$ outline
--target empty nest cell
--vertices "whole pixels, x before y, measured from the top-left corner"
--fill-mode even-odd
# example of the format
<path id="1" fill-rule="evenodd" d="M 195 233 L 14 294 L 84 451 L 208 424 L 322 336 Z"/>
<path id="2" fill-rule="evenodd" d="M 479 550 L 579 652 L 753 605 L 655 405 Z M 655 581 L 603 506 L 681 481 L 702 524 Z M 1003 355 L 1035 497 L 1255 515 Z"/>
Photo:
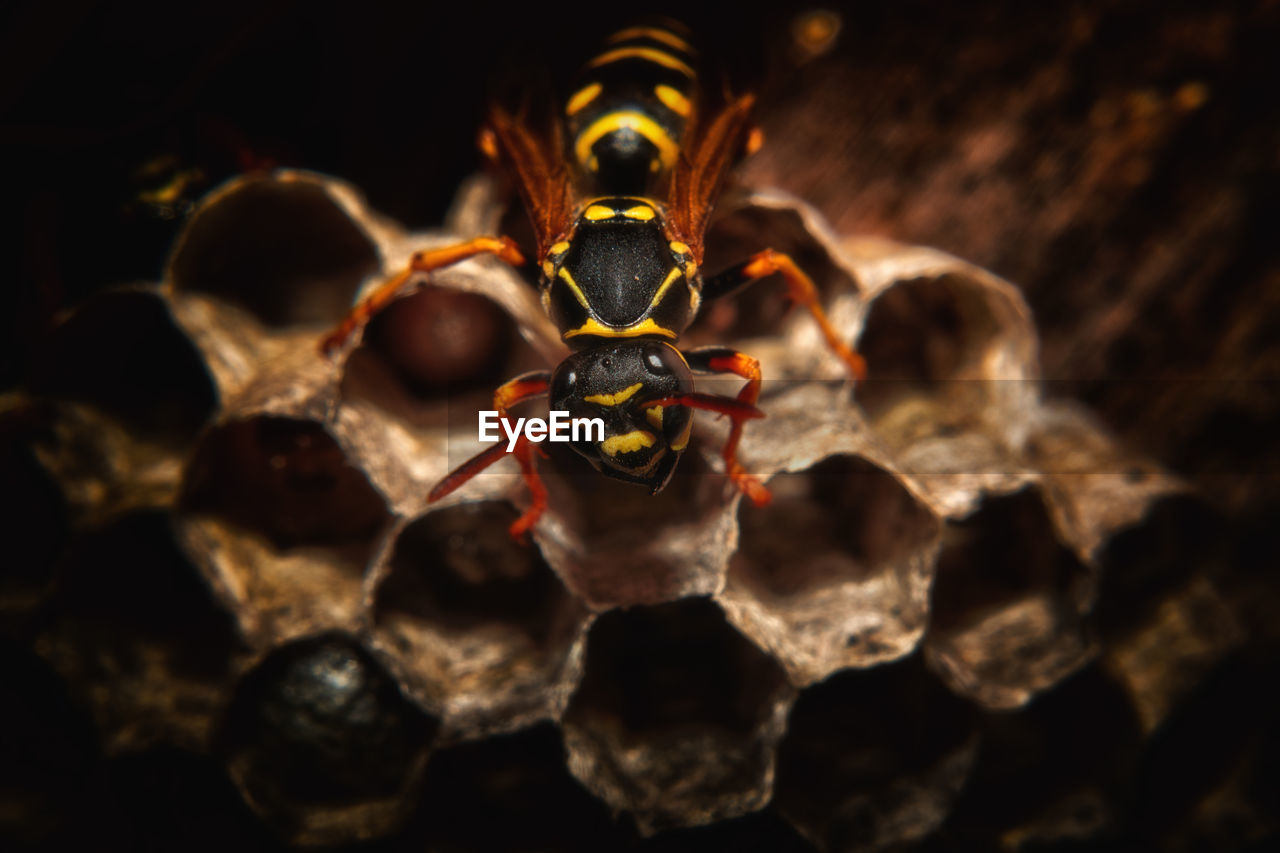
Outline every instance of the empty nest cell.
<path id="1" fill-rule="evenodd" d="M 857 455 L 833 456 L 802 472 L 779 474 L 769 481 L 774 500 L 763 509 L 743 503 L 740 546 L 733 559 L 726 589 L 717 597 L 735 625 L 782 664 L 795 684 L 806 685 L 848 666 L 869 666 L 909 654 L 924 633 L 928 612 L 928 599 L 941 528 L 940 521 L 897 475 Z"/>
<path id="2" fill-rule="evenodd" d="M 587 609 L 571 596 L 535 549 L 512 541 L 507 532 L 517 513 L 502 501 L 455 505 L 429 513 L 407 525 L 396 537 L 387 564 L 374 579 L 372 641 L 384 656 L 413 696 L 444 719 L 444 738 L 470 737 L 514 729 L 559 714 L 578 676 Z"/>

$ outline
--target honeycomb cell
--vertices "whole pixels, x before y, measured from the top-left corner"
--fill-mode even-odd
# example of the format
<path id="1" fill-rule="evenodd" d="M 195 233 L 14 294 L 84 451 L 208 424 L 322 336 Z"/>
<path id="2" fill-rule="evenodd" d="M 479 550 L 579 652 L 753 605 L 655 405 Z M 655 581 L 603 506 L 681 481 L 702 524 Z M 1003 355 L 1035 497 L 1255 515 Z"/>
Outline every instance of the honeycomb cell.
<path id="1" fill-rule="evenodd" d="M 565 767 L 563 742 L 555 726 L 547 722 L 519 732 L 434 750 L 426 768 L 419 806 L 404 834 L 414 849 L 466 851 L 526 850 L 593 851 L 629 849 L 632 833 L 611 818 L 608 808 L 582 788 Z"/>
<path id="2" fill-rule="evenodd" d="M 1041 493 L 1032 487 L 1010 496 L 990 498 L 966 520 L 949 522 L 944 531 L 933 595 L 933 616 L 924 647 L 927 661 L 954 690 L 988 707 L 1002 709 L 1017 707 L 1088 662 L 1097 650 L 1085 614 L 1094 601 L 1095 575 L 1057 538 Z"/>
<path id="3" fill-rule="evenodd" d="M 369 233 L 374 229 L 368 221 L 357 222 L 364 212 L 352 190 L 339 182 L 302 173 L 281 172 L 274 175 L 236 179 L 204 200 L 184 230 L 169 261 L 168 278 L 176 294 L 200 293 L 239 305 L 265 326 L 280 328 L 295 325 L 334 324 L 344 316 L 363 280 L 380 269 L 379 250 Z"/>
<path id="4" fill-rule="evenodd" d="M 979 721 L 971 706 L 941 687 L 916 656 L 906 661 L 861 672 L 843 672 L 802 692 L 788 718 L 787 730 L 779 749 L 774 805 L 823 851 L 885 850 L 926 838 L 945 821 L 966 780 L 978 748 Z"/>
<path id="5" fill-rule="evenodd" d="M 41 634 L 36 648 L 78 690 L 91 712 L 109 754 L 166 742 L 197 750 L 207 747 L 213 723 L 221 711 L 236 668 L 247 651 L 239 640 L 233 618 L 210 593 L 198 570 L 177 544 L 169 516 L 159 511 L 128 514 L 105 528 L 83 534 L 70 545 L 61 564 L 53 605 L 58 616 Z"/>
<path id="6" fill-rule="evenodd" d="M 407 525 L 396 537 L 387 563 L 371 579 L 373 605 L 372 643 L 409 694 L 442 719 L 441 740 L 473 737 L 516 729 L 541 719 L 558 717 L 579 677 L 588 616 L 586 608 L 571 596 L 534 548 L 514 542 L 506 531 L 517 515 L 505 502 L 466 503 L 431 512 Z"/>
<path id="7" fill-rule="evenodd" d="M 732 628 L 715 605 L 706 599 L 692 599 L 602 614 L 590 632 L 584 677 L 566 712 L 563 727 L 570 771 L 613 808 L 629 810 L 644 833 L 668 827 L 698 825 L 751 812 L 765 805 L 771 793 L 776 749 L 794 693 L 780 667 Z"/>
<path id="8" fill-rule="evenodd" d="M 104 292 L 80 306 L 49 334 L 29 380 L 30 392 L 41 397 L 82 403 L 113 419 L 135 439 L 158 443 L 179 450 L 185 449 L 212 415 L 218 402 L 214 385 L 197 350 L 174 320 L 158 292 L 138 287 Z"/>
<path id="9" fill-rule="evenodd" d="M 833 456 L 802 472 L 778 474 L 768 482 L 774 498 L 766 508 L 744 505 L 741 511 L 741 537 L 725 589 L 716 597 L 732 623 L 783 665 L 793 683 L 803 687 L 848 666 L 866 667 L 907 655 L 925 632 L 929 594 L 942 524 L 926 505 L 894 474 L 861 456 Z"/>
<path id="10" fill-rule="evenodd" d="M 709 594 L 721 588 L 736 534 L 735 498 L 726 492 L 727 481 L 695 453 L 686 453 L 667 488 L 654 497 L 641 488 L 604 477 L 571 452 L 559 453 L 552 449 L 552 459 L 540 466 L 548 488 L 550 511 L 537 530 L 538 544 L 567 587 L 594 609 L 668 601 L 683 597 Z"/>
<path id="11" fill-rule="evenodd" d="M 359 620 L 362 578 L 391 519 L 385 501 L 320 424 L 288 418 L 259 417 L 225 422 L 206 433 L 189 465 L 182 498 L 181 538 L 214 587 L 229 602 L 246 634 L 256 638 L 297 636 L 335 627 L 354 627 Z"/>
<path id="12" fill-rule="evenodd" d="M 229 710 L 218 744 L 233 778 L 248 803 L 295 844 L 331 843 L 373 838 L 394 830 L 407 815 L 437 724 L 402 696 L 395 683 L 357 642 L 343 634 L 327 634 L 290 643 L 272 653 L 241 681 Z"/>

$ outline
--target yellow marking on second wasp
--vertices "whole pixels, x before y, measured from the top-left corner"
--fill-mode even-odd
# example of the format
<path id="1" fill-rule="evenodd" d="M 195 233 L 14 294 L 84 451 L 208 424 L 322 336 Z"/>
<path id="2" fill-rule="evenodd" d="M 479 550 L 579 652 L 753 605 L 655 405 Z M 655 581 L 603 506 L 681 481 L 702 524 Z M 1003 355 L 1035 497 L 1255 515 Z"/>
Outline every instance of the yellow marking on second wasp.
<path id="1" fill-rule="evenodd" d="M 674 88 L 666 85 L 656 85 L 654 93 L 662 103 L 674 112 L 685 119 L 691 114 L 691 103 L 683 94 Z"/>
<path id="2" fill-rule="evenodd" d="M 607 455 L 612 457 L 622 453 L 627 453 L 650 447 L 655 443 L 655 436 L 650 432 L 643 430 L 634 430 L 628 433 L 607 437 L 600 445 L 600 450 Z"/>
<path id="3" fill-rule="evenodd" d="M 617 130 L 628 129 L 636 131 L 658 149 L 663 166 L 669 169 L 674 165 L 680 149 L 664 129 L 650 117 L 636 111 L 615 111 L 603 115 L 581 132 L 575 142 L 574 152 L 578 162 L 587 162 L 590 169 L 591 148 L 602 137 Z"/>
<path id="4" fill-rule="evenodd" d="M 567 331 L 562 334 L 563 339 L 586 335 L 609 338 L 620 338 L 635 337 L 647 335 L 657 335 L 674 339 L 679 338 L 676 333 L 660 326 L 651 318 L 647 318 L 642 322 L 620 329 L 604 326 L 593 318 L 588 318 L 584 324 L 578 328 Z"/>
<path id="5" fill-rule="evenodd" d="M 657 48 L 636 46 L 624 46 L 603 53 L 588 63 L 587 68 L 592 68 L 630 58 L 640 58 L 677 71 L 692 79 L 696 76 L 694 70 L 687 64 L 678 58 Z"/>
<path id="6" fill-rule="evenodd" d="M 566 104 L 566 113 L 571 116 L 575 114 L 584 108 L 589 104 L 600 94 L 603 89 L 602 83 L 594 82 L 579 90 L 569 98 Z"/>
<path id="7" fill-rule="evenodd" d="M 590 308 L 589 302 L 580 288 L 567 269 L 561 268 L 559 272 L 559 278 L 567 285 L 578 302 L 585 308 Z"/>
<path id="8" fill-rule="evenodd" d="M 584 401 L 605 406 L 614 406 L 619 405 L 632 397 L 643 387 L 643 383 L 636 383 L 626 388 L 613 394 L 600 394 L 585 396 Z"/>
<path id="9" fill-rule="evenodd" d="M 635 26 L 618 31 L 607 40 L 611 42 L 618 42 L 638 38 L 650 38 L 687 53 L 693 53 L 691 45 L 673 33 L 657 27 Z"/>
<path id="10" fill-rule="evenodd" d="M 667 275 L 655 294 L 651 301 L 651 307 L 657 307 L 669 289 L 681 276 L 681 270 L 677 267 L 673 267 Z"/>

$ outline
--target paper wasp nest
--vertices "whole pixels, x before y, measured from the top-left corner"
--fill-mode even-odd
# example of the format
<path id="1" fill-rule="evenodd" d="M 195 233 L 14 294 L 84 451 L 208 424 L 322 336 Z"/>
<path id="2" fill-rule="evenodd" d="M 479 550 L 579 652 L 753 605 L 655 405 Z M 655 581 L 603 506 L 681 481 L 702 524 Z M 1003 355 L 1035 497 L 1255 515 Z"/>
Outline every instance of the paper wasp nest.
<path id="1" fill-rule="evenodd" d="M 483 180 L 467 186 L 445 231 L 409 234 L 369 210 L 350 186 L 311 173 L 239 179 L 203 201 L 180 237 L 163 282 L 100 295 L 61 326 L 31 393 L 49 412 L 36 454 L 58 483 L 80 533 L 38 651 L 86 697 L 110 755 L 166 744 L 218 757 L 246 802 L 292 843 L 323 844 L 401 833 L 452 849 L 561 845 L 581 831 L 609 850 L 629 836 L 711 824 L 715 839 L 777 839 L 774 849 L 881 849 L 929 837 L 957 807 L 987 749 L 1011 749 L 1010 713 L 1067 680 L 1034 714 L 1073 714 L 1082 679 L 1114 698 L 1104 730 L 1126 744 L 1129 705 L 1149 732 L 1185 685 L 1234 641 L 1213 589 L 1189 583 L 1099 655 L 1099 592 L 1129 571 L 1126 539 L 1177 516 L 1183 488 L 1156 468 L 1126 456 L 1076 407 L 1041 399 L 1033 323 L 1015 287 L 939 251 L 834 235 L 804 203 L 763 192 L 728 200 L 707 257 L 729 262 L 767 245 L 790 253 L 817 280 L 832 320 L 867 358 L 871 380 L 853 390 L 803 312 L 787 313 L 780 289 L 763 283 L 733 302 L 707 306 L 685 344 L 729 343 L 763 360 L 765 419 L 747 426 L 741 459 L 774 493 L 769 507 L 746 506 L 718 469 L 725 425 L 700 415 L 691 452 L 660 496 L 608 480 L 556 448 L 540 466 L 552 494 L 530 548 L 514 544 L 505 531 L 527 499 L 513 463 L 503 462 L 435 506 L 424 498 L 438 478 L 476 451 L 476 413 L 501 381 L 565 354 L 530 285 L 500 263 L 474 259 L 443 270 L 372 322 L 361 345 L 332 363 L 316 347 L 360 292 L 401 267 L 412 251 L 495 230 L 502 211 Z M 1008 828 L 1012 845 L 1081 833 L 1107 816 L 1091 805 L 1102 781 L 1085 773 L 1076 789 L 1047 793 Z M 1060 756 L 1061 744 L 1023 741 L 1031 756 Z M 1156 645 L 1181 649 L 1172 659 L 1143 651 Z"/>

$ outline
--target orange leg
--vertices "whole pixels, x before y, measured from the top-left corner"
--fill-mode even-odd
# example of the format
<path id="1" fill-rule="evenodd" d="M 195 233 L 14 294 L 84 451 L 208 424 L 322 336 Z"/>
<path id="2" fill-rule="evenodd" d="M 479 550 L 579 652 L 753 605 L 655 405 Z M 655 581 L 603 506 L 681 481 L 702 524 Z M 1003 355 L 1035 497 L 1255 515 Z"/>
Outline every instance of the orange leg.
<path id="1" fill-rule="evenodd" d="M 533 443 L 521 436 L 511 453 L 520 465 L 524 481 L 532 496 L 532 504 L 509 528 L 510 535 L 519 542 L 526 542 L 526 535 L 545 510 L 547 503 L 547 491 L 537 472 L 533 456 L 535 449 Z M 550 373 L 538 371 L 512 379 L 497 389 L 494 394 L 494 407 L 500 419 L 507 418 L 509 408 L 525 400 L 546 394 L 550 383 Z M 440 500 L 506 455 L 505 443 L 500 441 L 475 456 L 452 471 L 435 486 L 428 495 L 428 504 Z"/>
<path id="2" fill-rule="evenodd" d="M 733 373 L 748 380 L 734 400 L 711 395 L 688 394 L 656 401 L 644 405 L 680 405 L 717 412 L 731 417 L 732 425 L 722 452 L 727 474 L 736 487 L 758 506 L 765 506 L 772 499 L 769 491 L 758 479 L 748 473 L 737 459 L 736 454 L 745 422 L 750 419 L 763 417 L 764 413 L 755 407 L 760 391 L 762 377 L 758 360 L 729 348 L 711 347 L 683 353 L 692 370 L 707 373 Z"/>
<path id="3" fill-rule="evenodd" d="M 402 288 L 414 274 L 426 273 L 457 263 L 480 254 L 489 253 L 514 266 L 521 266 L 526 262 L 511 238 L 478 237 L 452 246 L 414 253 L 405 269 L 380 286 L 354 307 L 337 327 L 322 339 L 320 346 L 322 353 L 328 357 L 345 346 L 354 332 L 368 323 L 370 319 L 398 297 Z"/>
<path id="4" fill-rule="evenodd" d="M 798 267 L 789 255 L 767 248 L 745 262 L 705 281 L 703 295 L 709 299 L 728 294 L 758 279 L 777 273 L 781 274 L 787 285 L 788 298 L 807 309 L 818 325 L 828 345 L 845 364 L 855 379 L 862 380 L 866 378 L 866 364 L 864 359 L 847 345 L 832 326 L 820 304 L 817 290 L 811 278 Z"/>

